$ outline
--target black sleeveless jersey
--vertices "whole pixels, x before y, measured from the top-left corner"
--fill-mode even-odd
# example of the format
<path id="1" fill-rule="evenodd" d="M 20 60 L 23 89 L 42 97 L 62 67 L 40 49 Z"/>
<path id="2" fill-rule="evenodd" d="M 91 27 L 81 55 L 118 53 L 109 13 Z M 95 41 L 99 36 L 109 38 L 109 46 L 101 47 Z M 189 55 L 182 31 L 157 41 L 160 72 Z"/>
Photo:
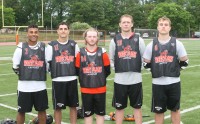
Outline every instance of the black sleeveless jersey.
<path id="1" fill-rule="evenodd" d="M 154 78 L 158 78 L 163 76 L 172 77 L 179 77 L 180 75 L 180 69 L 178 57 L 176 53 L 176 38 L 172 37 L 169 42 L 163 45 L 159 43 L 158 39 L 156 38 L 153 39 L 152 55 L 151 64 L 152 77 Z"/>
<path id="2" fill-rule="evenodd" d="M 22 44 L 22 55 L 21 59 L 20 66 L 19 80 L 38 81 L 46 81 L 46 71 L 45 54 L 45 44 L 41 42 L 38 43 L 38 49 L 32 49 L 29 47 L 27 42 L 26 42 Z"/>
<path id="3" fill-rule="evenodd" d="M 68 40 L 68 43 L 63 45 L 64 44 L 61 44 L 57 41 L 52 41 L 48 44 L 52 46 L 53 52 L 52 60 L 50 70 L 51 68 L 51 77 L 53 78 L 67 76 L 74 76 L 76 75 L 75 70 L 75 50 L 76 42 L 72 40 Z"/>
<path id="4" fill-rule="evenodd" d="M 80 51 L 81 59 L 80 66 L 80 70 L 79 79 L 81 87 L 90 88 L 94 88 L 101 87 L 106 85 L 106 81 L 104 67 L 102 53 L 102 48 L 98 47 L 98 50 L 97 50 L 95 55 L 88 55 L 86 51 L 85 52 L 85 48 L 81 48 Z"/>
<path id="5" fill-rule="evenodd" d="M 121 35 L 122 34 L 117 34 L 114 39 L 114 41 L 116 45 L 115 56 L 114 55 L 115 62 L 114 60 L 115 71 L 116 73 L 125 72 L 141 72 L 141 57 L 139 47 L 139 36 L 135 34 L 131 37 L 128 39 L 123 39 Z"/>

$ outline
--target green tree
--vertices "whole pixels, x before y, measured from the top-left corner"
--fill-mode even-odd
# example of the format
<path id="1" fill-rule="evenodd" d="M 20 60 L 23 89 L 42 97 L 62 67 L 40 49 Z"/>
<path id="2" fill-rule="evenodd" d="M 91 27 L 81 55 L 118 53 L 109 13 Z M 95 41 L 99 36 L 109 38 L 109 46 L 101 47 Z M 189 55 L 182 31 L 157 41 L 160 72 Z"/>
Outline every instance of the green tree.
<path id="1" fill-rule="evenodd" d="M 151 28 L 156 28 L 157 26 L 157 22 L 158 18 L 163 17 L 161 16 L 166 16 L 171 19 L 172 25 L 172 29 L 171 31 L 172 35 L 183 37 L 188 34 L 189 28 L 189 26 L 191 22 L 192 15 L 181 6 L 178 5 L 174 3 L 159 3 L 161 4 L 157 4 L 157 5 L 151 13 L 149 17 L 148 16 L 149 26 Z"/>
<path id="2" fill-rule="evenodd" d="M 191 31 L 198 31 L 196 30 L 200 31 L 200 1 L 198 0 L 190 0 L 186 5 L 185 3 L 186 10 L 190 12 L 190 13 L 194 16 L 190 19 L 194 21 L 195 22 L 190 24 L 191 28 Z"/>
<path id="3" fill-rule="evenodd" d="M 7 26 L 13 26 L 15 23 L 15 19 L 14 12 L 12 8 L 5 8 L 4 6 L 3 12 L 4 10 L 3 14 L 4 12 L 4 25 Z M 0 25 L 1 23 L 0 28 L 2 28 L 3 24 L 2 19 L 3 21 L 2 16 L 2 6 L 0 6 Z"/>
<path id="4" fill-rule="evenodd" d="M 70 25 L 70 30 L 85 30 L 91 27 L 90 25 L 86 23 L 75 22 Z"/>

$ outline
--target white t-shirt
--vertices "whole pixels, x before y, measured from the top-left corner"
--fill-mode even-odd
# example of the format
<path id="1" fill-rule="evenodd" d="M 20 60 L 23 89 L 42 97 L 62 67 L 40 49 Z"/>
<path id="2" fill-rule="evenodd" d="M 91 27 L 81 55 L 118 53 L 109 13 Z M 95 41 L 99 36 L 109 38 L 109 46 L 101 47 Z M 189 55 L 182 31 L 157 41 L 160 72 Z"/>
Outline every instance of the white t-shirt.
<path id="1" fill-rule="evenodd" d="M 18 80 L 18 88 L 17 86 L 18 91 L 27 92 L 35 92 L 40 91 L 46 89 L 46 85 L 45 81 L 24 81 Z M 22 43 L 19 43 L 17 46 L 16 50 L 15 51 L 12 59 L 13 63 L 13 68 L 18 68 L 19 64 L 20 65 L 22 53 Z M 37 42 L 37 44 L 33 46 L 28 46 L 32 49 L 38 49 L 40 44 L 40 42 Z M 45 49 L 45 53 L 46 55 L 46 51 Z"/>
<path id="2" fill-rule="evenodd" d="M 62 82 L 67 81 L 71 81 L 77 79 L 77 76 L 66 76 L 62 77 L 57 77 L 52 79 L 52 81 L 56 81 L 60 82 L 64 81 Z M 46 58 L 47 60 L 47 62 L 52 61 L 53 51 L 53 50 L 52 46 L 48 44 L 46 48 L 48 50 L 46 50 L 48 53 Z M 75 50 L 75 58 L 77 54 L 80 50 L 77 44 L 76 43 Z M 64 44 L 63 45 L 68 43 L 68 41 L 64 42 L 59 42 L 60 44 Z"/>
<path id="3" fill-rule="evenodd" d="M 180 82 L 180 77 L 168 77 L 162 76 L 164 77 L 154 78 L 152 79 L 152 83 L 154 84 L 163 85 L 167 85 L 175 83 Z M 176 40 L 176 51 L 178 58 L 180 58 L 186 56 L 187 56 L 186 50 L 185 49 L 182 43 L 183 42 L 181 42 L 178 40 Z M 143 59 L 144 58 L 148 60 L 151 60 L 152 54 L 152 48 L 153 42 L 154 41 L 150 42 L 147 46 L 143 55 Z M 162 42 L 162 44 L 165 44 L 169 42 L 169 40 Z"/>
<path id="4" fill-rule="evenodd" d="M 126 85 L 136 84 L 142 82 L 142 77 L 141 73 L 135 72 L 124 72 L 122 73 L 115 73 L 114 80 L 114 82 L 119 84 Z M 116 45 L 114 41 L 114 39 L 112 39 L 109 46 L 109 55 L 111 66 L 113 69 L 114 71 L 114 60 Z M 145 49 L 145 45 L 144 41 L 140 36 L 139 38 L 139 48 L 141 56 L 142 58 Z M 126 39 L 126 37 L 123 37 L 123 39 Z"/>

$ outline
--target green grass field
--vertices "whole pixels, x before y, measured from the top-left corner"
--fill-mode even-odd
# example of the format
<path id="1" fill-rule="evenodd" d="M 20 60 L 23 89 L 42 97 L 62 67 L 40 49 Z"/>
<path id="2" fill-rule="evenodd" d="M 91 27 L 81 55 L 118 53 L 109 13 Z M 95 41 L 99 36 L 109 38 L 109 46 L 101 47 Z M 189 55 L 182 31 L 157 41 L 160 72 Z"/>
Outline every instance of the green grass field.
<path id="1" fill-rule="evenodd" d="M 181 71 L 181 84 L 182 88 L 181 109 L 181 117 L 182 117 L 181 121 L 185 124 L 200 124 L 200 117 L 199 119 L 200 113 L 200 80 L 199 82 L 200 76 L 200 40 L 181 40 L 185 46 L 189 57 L 189 67 L 185 70 Z M 12 62 L 9 58 L 11 58 L 14 51 L 16 47 L 14 46 L 0 46 L 0 85 L 0 120 L 7 118 L 15 119 L 17 113 L 16 109 L 17 105 L 17 98 L 16 94 L 17 84 L 17 76 L 13 73 L 12 69 Z M 151 76 L 149 71 L 143 70 L 143 96 L 144 96 L 142 109 L 143 115 L 149 115 L 150 117 L 143 118 L 143 123 L 150 124 L 154 117 L 153 113 L 150 112 L 151 102 Z M 114 111 L 114 109 L 111 105 L 112 98 L 113 94 L 113 80 L 114 72 L 108 77 L 107 87 L 107 91 L 106 108 L 107 114 Z M 53 115 L 52 103 L 51 92 L 51 80 L 48 75 L 47 85 L 48 89 L 49 101 L 49 108 L 46 113 Z M 63 111 L 63 122 L 69 123 L 69 108 Z M 26 114 L 26 124 L 38 113 L 33 109 L 32 113 Z M 171 113 L 168 111 L 165 113 L 166 117 L 165 124 L 171 124 L 170 120 L 168 116 Z M 125 110 L 125 114 L 129 114 L 133 113 L 133 108 L 129 107 Z M 114 121 L 105 121 L 105 124 L 114 124 Z M 78 124 L 83 124 L 83 119 L 78 119 Z M 109 42 L 107 42 L 104 47 L 108 49 Z M 124 124 L 131 124 L 135 122 L 124 122 Z M 8 60 L 2 60 L 3 57 L 8 57 Z M 145 40 L 146 44 L 149 42 Z M 81 105 L 81 98 L 80 103 Z"/>

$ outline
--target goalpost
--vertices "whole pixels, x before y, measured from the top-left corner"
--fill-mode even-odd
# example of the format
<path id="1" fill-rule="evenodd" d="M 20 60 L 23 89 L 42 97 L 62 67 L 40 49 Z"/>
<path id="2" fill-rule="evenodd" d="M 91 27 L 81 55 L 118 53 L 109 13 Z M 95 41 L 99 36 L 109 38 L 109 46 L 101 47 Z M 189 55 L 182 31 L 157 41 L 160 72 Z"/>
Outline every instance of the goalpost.
<path id="1" fill-rule="evenodd" d="M 19 43 L 19 29 L 22 28 L 26 28 L 29 26 L 15 26 L 17 25 L 13 26 L 6 26 L 4 22 L 4 0 L 2 0 L 2 27 L 5 28 L 17 28 L 15 39 L 16 45 Z M 43 10 L 43 4 L 44 4 L 43 0 L 41 0 L 41 6 L 42 4 L 41 13 L 41 18 L 42 22 L 41 20 L 42 24 L 43 25 L 39 25 L 38 27 L 42 27 L 43 29 L 44 25 Z"/>

